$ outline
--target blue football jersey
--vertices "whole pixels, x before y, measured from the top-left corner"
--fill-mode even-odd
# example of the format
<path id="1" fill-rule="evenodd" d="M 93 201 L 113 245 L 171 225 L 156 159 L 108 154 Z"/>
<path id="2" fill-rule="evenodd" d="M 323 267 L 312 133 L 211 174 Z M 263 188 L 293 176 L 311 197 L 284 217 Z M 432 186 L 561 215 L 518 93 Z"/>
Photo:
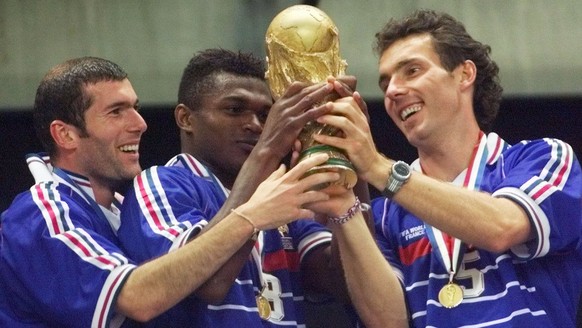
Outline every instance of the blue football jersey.
<path id="1" fill-rule="evenodd" d="M 326 228 L 311 220 L 300 220 L 289 224 L 286 231 L 273 230 L 261 232 L 254 250 L 223 302 L 218 305 L 207 304 L 193 297 L 185 300 L 148 324 L 152 326 L 209 327 L 257 327 L 304 326 L 303 307 L 303 293 L 300 282 L 299 271 L 301 261 L 312 249 L 331 242 L 331 234 Z M 156 166 L 146 170 L 134 180 L 133 188 L 126 194 L 122 208 L 122 222 L 118 235 L 128 254 L 139 263 L 157 257 L 183 245 L 206 225 L 222 206 L 229 192 L 207 168 L 189 154 L 179 154 L 164 166 Z M 272 311 L 269 320 L 264 320 L 259 317 L 256 298 L 260 291 L 269 302 Z"/>
<path id="2" fill-rule="evenodd" d="M 119 327 L 130 323 L 126 318 L 115 313 L 116 298 L 123 284 L 135 266 L 123 253 L 113 227 L 119 222 L 118 210 L 115 205 L 109 210 L 96 204 L 89 181 L 84 177 L 60 170 L 61 175 L 55 175 L 54 179 L 38 183 L 16 197 L 12 204 L 2 215 L 0 257 L 0 327 Z"/>
<path id="3" fill-rule="evenodd" d="M 496 197 L 506 197 L 521 206 L 528 215 L 535 238 L 504 253 L 494 253 L 465 244 L 464 255 L 453 281 L 463 287 L 464 298 L 458 306 L 449 309 L 439 303 L 438 294 L 442 287 L 449 282 L 449 274 L 431 243 L 426 224 L 393 201 L 383 198 L 373 200 L 373 209 L 376 225 L 376 238 L 383 254 L 394 269 L 402 283 L 411 320 L 416 327 L 575 327 L 578 301 L 582 286 L 582 194 L 582 175 L 580 166 L 571 147 L 563 142 L 553 139 L 526 141 L 512 146 L 498 147 L 505 143 L 494 134 L 490 134 L 487 139 L 490 156 L 483 167 L 479 189 Z M 461 185 L 467 175 L 465 170 L 452 184 Z M 411 167 L 420 172 L 420 165 L 417 159 Z"/>

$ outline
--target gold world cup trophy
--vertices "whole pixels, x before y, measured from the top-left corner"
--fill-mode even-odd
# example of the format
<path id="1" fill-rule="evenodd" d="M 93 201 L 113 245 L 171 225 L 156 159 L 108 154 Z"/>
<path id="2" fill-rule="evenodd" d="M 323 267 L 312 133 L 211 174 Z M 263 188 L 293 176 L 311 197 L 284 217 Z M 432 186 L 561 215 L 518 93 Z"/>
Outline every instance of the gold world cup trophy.
<path id="1" fill-rule="evenodd" d="M 267 70 L 266 75 L 273 97 L 278 100 L 292 82 L 297 81 L 312 83 L 319 83 L 327 80 L 330 75 L 335 77 L 343 75 L 347 66 L 346 61 L 342 59 L 339 53 L 339 36 L 338 29 L 330 18 L 322 11 L 315 7 L 307 5 L 294 5 L 283 10 L 273 19 L 268 28 L 266 34 Z M 331 126 L 311 121 L 303 128 L 299 136 L 302 146 L 299 162 L 317 153 L 326 152 L 329 156 L 328 161 L 309 170 L 306 175 L 322 171 L 334 171 L 340 173 L 340 178 L 335 184 L 350 188 L 356 184 L 357 176 L 354 167 L 341 149 L 318 143 L 312 139 L 314 134 L 336 135 L 341 131 Z M 334 101 L 337 97 L 331 96 L 324 101 Z M 323 184 L 320 188 L 328 186 Z"/>

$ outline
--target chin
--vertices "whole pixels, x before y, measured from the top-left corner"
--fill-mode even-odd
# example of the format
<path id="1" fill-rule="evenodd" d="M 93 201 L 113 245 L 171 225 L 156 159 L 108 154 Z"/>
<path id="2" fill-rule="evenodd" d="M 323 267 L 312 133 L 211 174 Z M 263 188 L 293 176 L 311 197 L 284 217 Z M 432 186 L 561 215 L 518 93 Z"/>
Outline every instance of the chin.
<path id="1" fill-rule="evenodd" d="M 137 166 L 131 168 L 127 168 L 124 172 L 121 172 L 121 175 L 119 176 L 120 182 L 121 180 L 124 184 L 126 181 L 130 181 L 142 172 L 141 168 L 138 164 Z"/>
<path id="2" fill-rule="evenodd" d="M 116 186 L 115 191 L 124 196 L 127 191 L 132 185 L 132 179 L 127 179 L 129 180 L 124 180 L 120 181 L 118 185 Z"/>

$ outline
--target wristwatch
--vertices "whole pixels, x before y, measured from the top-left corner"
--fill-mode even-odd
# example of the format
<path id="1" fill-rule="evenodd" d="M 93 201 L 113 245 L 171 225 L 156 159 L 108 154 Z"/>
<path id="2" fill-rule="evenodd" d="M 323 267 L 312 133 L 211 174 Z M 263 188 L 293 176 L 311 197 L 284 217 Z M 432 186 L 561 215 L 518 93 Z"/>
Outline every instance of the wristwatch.
<path id="1" fill-rule="evenodd" d="M 382 193 L 385 196 L 391 199 L 402 186 L 410 178 L 411 174 L 411 170 L 409 165 L 403 161 L 398 161 L 393 164 L 391 169 L 391 173 L 386 186 Z"/>

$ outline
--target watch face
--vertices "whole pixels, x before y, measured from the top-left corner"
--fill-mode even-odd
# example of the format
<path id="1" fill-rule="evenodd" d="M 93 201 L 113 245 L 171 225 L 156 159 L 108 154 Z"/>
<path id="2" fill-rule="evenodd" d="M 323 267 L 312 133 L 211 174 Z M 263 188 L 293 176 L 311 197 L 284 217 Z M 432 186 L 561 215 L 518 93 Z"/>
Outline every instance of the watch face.
<path id="1" fill-rule="evenodd" d="M 408 167 L 405 165 L 395 165 L 394 168 L 395 172 L 399 175 L 402 176 L 406 176 L 409 172 Z"/>

